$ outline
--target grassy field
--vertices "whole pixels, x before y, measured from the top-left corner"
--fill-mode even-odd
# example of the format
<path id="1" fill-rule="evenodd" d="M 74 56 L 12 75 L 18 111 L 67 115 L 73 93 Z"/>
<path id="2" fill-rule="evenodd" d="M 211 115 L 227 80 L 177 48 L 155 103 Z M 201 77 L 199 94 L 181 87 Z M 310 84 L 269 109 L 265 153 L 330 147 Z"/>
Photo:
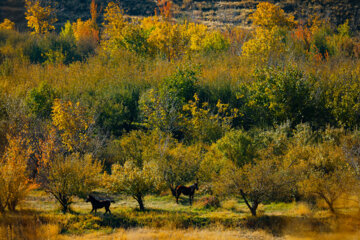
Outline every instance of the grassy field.
<path id="1" fill-rule="evenodd" d="M 33 191 L 16 213 L 7 213 L 0 219 L 0 239 L 185 239 L 320 239 L 358 239 L 360 232 L 360 219 L 357 215 L 358 211 L 355 200 L 353 206 L 344 208 L 340 201 L 337 207 L 338 215 L 334 216 L 322 207 L 320 203 L 312 207 L 304 203 L 273 203 L 260 206 L 258 218 L 251 217 L 244 203 L 235 199 L 224 200 L 219 208 L 207 208 L 204 204 L 201 196 L 196 196 L 194 205 L 190 207 L 186 198 L 182 198 L 179 204 L 176 204 L 174 198 L 168 195 L 160 196 L 148 196 L 145 200 L 147 210 L 143 212 L 138 211 L 135 199 L 119 196 L 115 198 L 116 203 L 111 205 L 112 215 L 104 215 L 104 209 L 99 210 L 97 214 L 89 214 L 92 206 L 81 199 L 77 199 L 72 207 L 72 213 L 63 214 L 59 211 L 57 203 L 43 191 Z"/>

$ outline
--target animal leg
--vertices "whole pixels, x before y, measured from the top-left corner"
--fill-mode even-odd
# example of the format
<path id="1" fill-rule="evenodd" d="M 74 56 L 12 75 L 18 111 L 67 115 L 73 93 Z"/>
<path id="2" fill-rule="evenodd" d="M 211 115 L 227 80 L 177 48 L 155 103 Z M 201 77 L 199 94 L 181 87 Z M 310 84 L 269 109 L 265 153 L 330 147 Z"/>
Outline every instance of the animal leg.
<path id="1" fill-rule="evenodd" d="M 91 213 L 95 210 L 94 209 L 93 207 L 90 213 Z"/>

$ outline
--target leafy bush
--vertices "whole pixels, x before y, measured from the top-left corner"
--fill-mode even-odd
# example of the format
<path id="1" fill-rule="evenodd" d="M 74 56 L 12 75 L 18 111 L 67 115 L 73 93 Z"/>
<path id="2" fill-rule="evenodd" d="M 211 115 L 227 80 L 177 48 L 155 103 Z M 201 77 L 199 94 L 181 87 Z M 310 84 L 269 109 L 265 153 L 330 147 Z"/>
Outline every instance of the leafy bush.
<path id="1" fill-rule="evenodd" d="M 138 106 L 139 94 L 139 90 L 135 87 L 129 86 L 127 87 L 119 88 L 115 88 L 106 93 L 105 96 L 100 98 L 97 108 L 97 116 L 96 123 L 102 131 L 110 133 L 115 136 L 121 136 L 124 131 L 129 131 L 135 128 L 134 124 L 138 119 L 139 111 Z"/>
<path id="2" fill-rule="evenodd" d="M 28 94 L 26 100 L 26 104 L 33 115 L 39 118 L 49 118 L 52 111 L 53 103 L 58 94 L 57 93 L 48 83 L 44 82 L 43 82 L 39 84 L 39 86 L 31 90 Z"/>

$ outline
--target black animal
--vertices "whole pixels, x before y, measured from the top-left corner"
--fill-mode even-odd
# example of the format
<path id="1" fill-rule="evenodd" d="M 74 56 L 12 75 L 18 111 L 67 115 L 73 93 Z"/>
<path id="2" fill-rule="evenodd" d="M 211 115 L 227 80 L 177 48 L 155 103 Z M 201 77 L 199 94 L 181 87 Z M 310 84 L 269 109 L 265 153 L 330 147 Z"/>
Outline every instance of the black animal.
<path id="1" fill-rule="evenodd" d="M 190 197 L 189 198 L 190 205 L 192 205 L 192 203 L 194 196 L 195 190 L 198 190 L 198 182 L 197 180 L 194 184 L 188 187 L 181 185 L 177 186 L 176 189 L 176 203 L 178 203 L 178 200 L 181 194 L 183 194 Z"/>
<path id="2" fill-rule="evenodd" d="M 88 202 L 90 201 L 92 205 L 92 209 L 90 213 L 92 213 L 94 210 L 96 214 L 97 209 L 105 207 L 105 215 L 108 211 L 109 214 L 111 214 L 111 212 L 109 208 L 112 201 L 113 203 L 116 201 L 107 199 L 101 200 L 97 200 L 94 196 L 90 195 L 89 195 L 86 200 L 86 202 Z"/>

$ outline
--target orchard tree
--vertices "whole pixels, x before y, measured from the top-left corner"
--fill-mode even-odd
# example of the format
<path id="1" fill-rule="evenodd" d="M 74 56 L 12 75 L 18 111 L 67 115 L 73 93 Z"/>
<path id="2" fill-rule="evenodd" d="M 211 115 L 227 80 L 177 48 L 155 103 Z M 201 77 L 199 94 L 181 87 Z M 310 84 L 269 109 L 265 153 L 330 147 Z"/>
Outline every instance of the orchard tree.
<path id="1" fill-rule="evenodd" d="M 339 198 L 345 194 L 347 194 L 354 190 L 355 182 L 355 178 L 354 174 L 351 170 L 349 164 L 346 162 L 344 154 L 340 147 L 325 143 L 315 147 L 307 165 L 304 171 L 304 179 L 298 183 L 300 191 L 305 197 L 314 197 L 323 200 L 328 206 L 331 212 L 335 214 L 335 209 L 334 205 Z"/>
<path id="2" fill-rule="evenodd" d="M 279 161 L 267 159 L 265 160 L 258 160 L 255 162 L 247 164 L 240 168 L 234 164 L 230 164 L 229 166 L 222 170 L 222 173 L 217 181 L 215 188 L 215 192 L 219 194 L 231 194 L 242 197 L 253 216 L 256 216 L 259 204 L 267 201 L 276 200 L 284 198 L 288 198 L 291 193 L 291 187 L 290 177 L 286 169 L 282 167 Z"/>
<path id="3" fill-rule="evenodd" d="M 43 6 L 42 5 L 40 0 L 25 0 L 25 6 L 26 8 L 25 17 L 28 22 L 28 27 L 32 28 L 33 29 L 33 33 L 38 34 L 43 34 L 55 29 L 54 25 L 53 25 L 57 20 L 55 16 L 55 9 L 50 6 L 51 5 Z"/>
<path id="4" fill-rule="evenodd" d="M 158 161 L 158 166 L 159 170 L 162 175 L 163 179 L 172 192 L 173 196 L 175 196 L 175 191 L 177 186 L 181 184 L 185 184 L 195 180 L 200 167 L 201 159 L 202 161 L 201 152 L 202 149 L 200 145 L 186 146 L 182 144 L 178 144 L 172 148 L 167 150 Z"/>
<path id="5" fill-rule="evenodd" d="M 159 159 L 159 150 L 156 145 L 155 135 L 148 135 L 139 131 L 131 131 L 128 135 L 123 137 L 120 141 L 121 146 L 124 151 L 124 156 L 123 163 L 117 163 L 112 165 L 111 171 L 111 175 L 104 175 L 105 181 L 104 179 L 105 186 L 109 191 L 117 193 L 123 193 L 133 197 L 138 203 L 141 211 L 145 210 L 144 201 L 144 197 L 148 194 L 157 191 L 161 186 L 161 177 L 158 170 L 157 159 Z"/>
<path id="6" fill-rule="evenodd" d="M 65 213 L 70 210 L 70 206 L 73 202 L 73 196 L 85 197 L 99 185 L 100 181 L 100 173 L 102 170 L 102 166 L 100 162 L 94 159 L 88 154 L 82 156 L 77 153 L 74 153 L 68 156 L 64 156 L 61 154 L 56 155 L 52 161 L 42 161 L 40 168 L 40 178 L 42 178 L 41 182 L 46 192 L 50 193 L 60 204 L 62 212 Z"/>
<path id="7" fill-rule="evenodd" d="M 112 172 L 111 176 L 107 178 L 108 184 L 108 189 L 113 192 L 119 193 L 123 193 L 127 195 L 131 196 L 138 202 L 140 211 L 145 211 L 144 198 L 147 194 L 155 192 L 160 181 L 157 171 L 157 166 L 155 162 L 145 162 L 141 165 L 137 165 L 135 161 L 128 161 L 122 166 L 115 163 L 112 167 Z"/>

